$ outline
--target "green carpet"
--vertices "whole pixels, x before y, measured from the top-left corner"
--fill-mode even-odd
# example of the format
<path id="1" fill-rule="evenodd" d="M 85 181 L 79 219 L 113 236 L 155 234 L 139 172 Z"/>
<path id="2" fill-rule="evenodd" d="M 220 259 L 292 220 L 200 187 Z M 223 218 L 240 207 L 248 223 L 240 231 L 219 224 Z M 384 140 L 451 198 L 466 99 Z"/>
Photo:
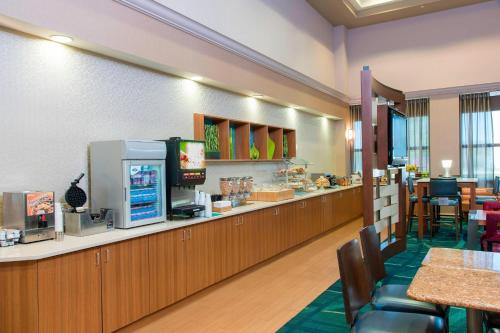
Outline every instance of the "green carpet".
<path id="1" fill-rule="evenodd" d="M 281 328 L 278 332 L 283 333 L 291 332 L 296 333 L 314 332 L 318 333 L 325 332 L 349 332 L 349 327 L 346 323 L 344 311 L 341 280 L 338 280 L 311 303 Z M 420 266 L 421 262 L 431 247 L 442 247 L 463 249 L 466 245 L 464 240 L 456 241 L 454 231 L 447 227 L 442 226 L 438 233 L 434 235 L 432 243 L 427 236 L 423 241 L 418 240 L 416 232 L 413 232 L 408 235 L 407 246 L 407 250 L 389 259 L 386 263 L 386 269 L 387 275 L 382 284 L 400 284 L 409 285 L 413 277 Z M 459 333 L 466 332 L 466 328 L 465 309 L 452 307 L 450 311 L 450 332 L 455 333 Z M 466 224 L 464 224 L 464 233 L 466 229 Z"/>

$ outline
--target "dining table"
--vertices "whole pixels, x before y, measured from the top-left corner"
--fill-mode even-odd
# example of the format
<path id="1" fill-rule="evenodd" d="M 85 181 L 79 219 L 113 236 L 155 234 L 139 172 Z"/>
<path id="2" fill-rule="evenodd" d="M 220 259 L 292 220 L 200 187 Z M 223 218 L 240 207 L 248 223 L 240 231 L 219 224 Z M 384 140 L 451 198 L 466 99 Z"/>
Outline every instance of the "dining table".
<path id="1" fill-rule="evenodd" d="M 421 178 L 416 181 L 416 192 L 418 200 L 417 208 L 418 226 L 418 238 L 423 240 L 425 228 L 425 217 L 424 206 L 421 199 L 429 194 L 430 178 Z M 476 190 L 478 179 L 476 178 L 471 178 L 457 177 L 457 183 L 459 188 L 469 188 L 470 192 L 470 209 L 477 209 L 476 200 Z"/>
<path id="2" fill-rule="evenodd" d="M 465 308 L 466 310 L 467 332 L 472 333 L 482 332 L 483 311 L 500 312 L 500 253 L 444 248 L 431 248 L 424 259 L 407 291 L 409 297 L 416 300 Z"/>

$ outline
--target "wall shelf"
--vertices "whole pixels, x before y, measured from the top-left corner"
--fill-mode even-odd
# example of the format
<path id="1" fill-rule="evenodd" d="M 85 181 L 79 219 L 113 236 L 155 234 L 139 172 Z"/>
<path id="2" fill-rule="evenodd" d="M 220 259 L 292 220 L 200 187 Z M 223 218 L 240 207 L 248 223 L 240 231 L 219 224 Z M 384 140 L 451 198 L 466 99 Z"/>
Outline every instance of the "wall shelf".
<path id="1" fill-rule="evenodd" d="M 276 162 L 280 161 L 284 158 L 292 158 L 296 157 L 296 130 L 232 119 L 195 113 L 194 116 L 194 140 L 205 140 L 205 125 L 217 125 L 219 135 L 217 139 L 219 144 L 220 158 L 216 159 L 212 158 L 207 158 L 206 162 L 235 162 L 239 163 L 244 162 Z M 250 159 L 250 151 L 253 143 L 259 152 L 259 159 Z M 272 156 L 268 156 L 268 138 L 274 142 L 274 152 Z M 289 147 L 286 155 L 285 146 Z"/>

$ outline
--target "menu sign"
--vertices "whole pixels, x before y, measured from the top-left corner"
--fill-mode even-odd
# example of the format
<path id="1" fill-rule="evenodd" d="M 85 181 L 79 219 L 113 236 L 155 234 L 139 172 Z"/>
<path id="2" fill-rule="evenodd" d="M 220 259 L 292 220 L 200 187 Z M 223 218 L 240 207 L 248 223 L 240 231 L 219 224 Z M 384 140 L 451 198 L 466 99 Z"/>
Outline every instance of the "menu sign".
<path id="1" fill-rule="evenodd" d="M 33 192 L 26 194 L 26 204 L 27 216 L 34 216 L 54 213 L 54 192 Z"/>
<path id="2" fill-rule="evenodd" d="M 194 142 L 184 141 L 180 143 L 180 167 L 182 170 L 186 170 L 201 169 L 205 168 L 205 163 L 204 158 L 205 154 L 204 150 L 205 148 L 203 142 Z"/>

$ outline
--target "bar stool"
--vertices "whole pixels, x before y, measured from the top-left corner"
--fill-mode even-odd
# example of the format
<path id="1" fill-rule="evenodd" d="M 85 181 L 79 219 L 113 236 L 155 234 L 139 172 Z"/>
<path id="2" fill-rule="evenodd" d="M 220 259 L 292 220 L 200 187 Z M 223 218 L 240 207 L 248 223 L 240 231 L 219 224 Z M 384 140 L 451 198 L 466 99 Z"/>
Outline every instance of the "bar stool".
<path id="1" fill-rule="evenodd" d="M 459 233 L 458 228 L 460 223 L 460 233 L 462 233 L 461 203 L 461 197 L 458 191 L 458 184 L 456 178 L 431 178 L 430 183 L 430 200 L 431 210 L 430 237 L 432 241 L 434 227 L 439 227 L 441 223 L 446 223 L 446 222 L 441 221 L 439 211 L 442 206 L 447 206 L 454 207 L 454 217 L 456 236 L 457 242 L 459 238 Z"/>
<path id="2" fill-rule="evenodd" d="M 418 197 L 415 193 L 414 182 L 414 180 L 412 176 L 408 176 L 407 179 L 407 186 L 409 194 L 409 209 L 407 221 L 407 233 L 411 232 L 412 225 L 413 223 L 413 219 L 418 217 L 414 215 L 415 211 L 415 206 L 418 202 Z M 427 205 L 429 201 L 429 197 L 425 195 L 422 199 L 422 204 L 424 204 L 424 209 L 427 210 Z"/>

